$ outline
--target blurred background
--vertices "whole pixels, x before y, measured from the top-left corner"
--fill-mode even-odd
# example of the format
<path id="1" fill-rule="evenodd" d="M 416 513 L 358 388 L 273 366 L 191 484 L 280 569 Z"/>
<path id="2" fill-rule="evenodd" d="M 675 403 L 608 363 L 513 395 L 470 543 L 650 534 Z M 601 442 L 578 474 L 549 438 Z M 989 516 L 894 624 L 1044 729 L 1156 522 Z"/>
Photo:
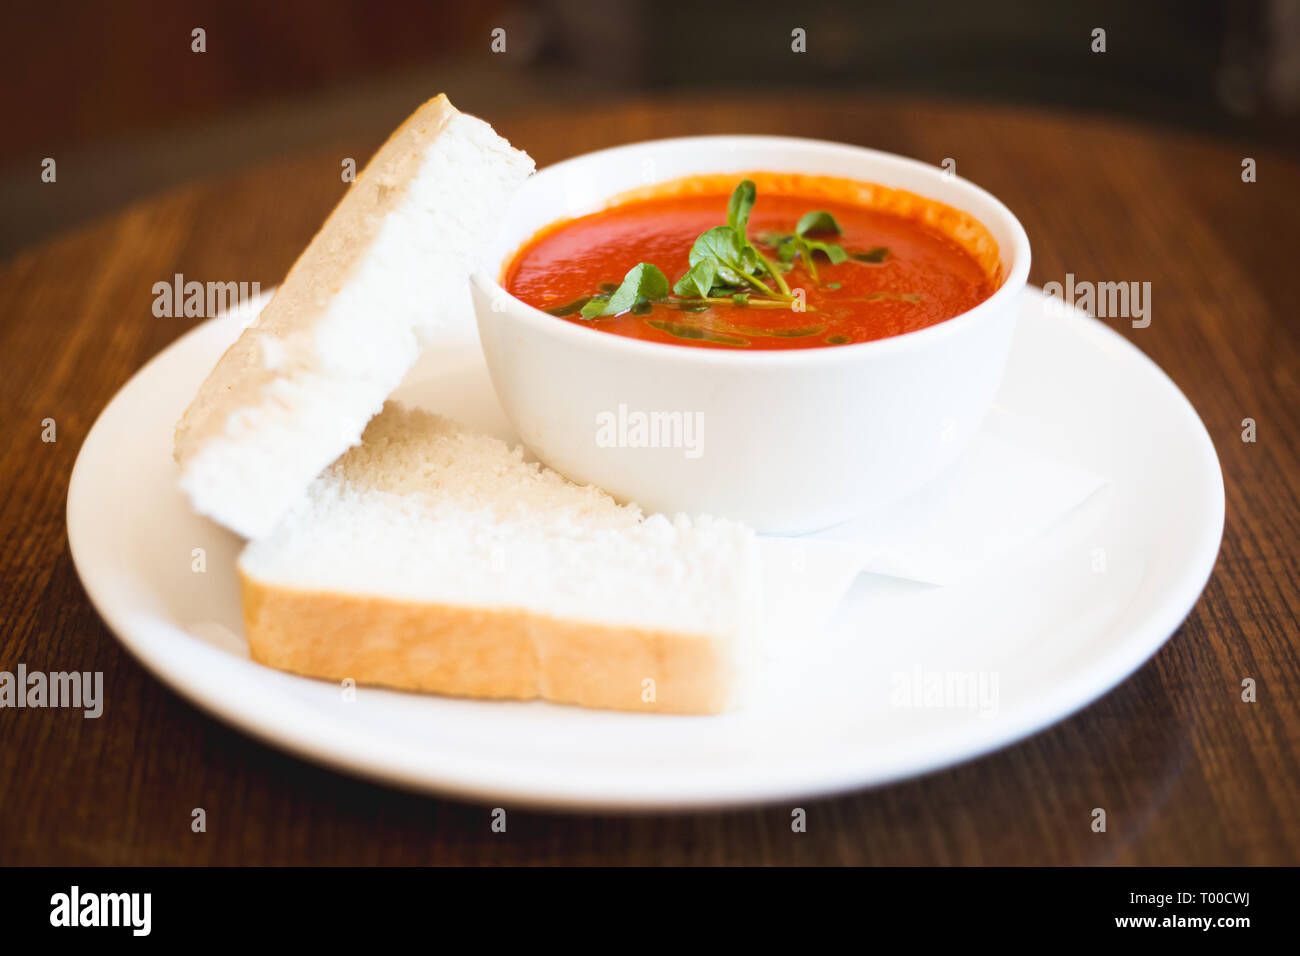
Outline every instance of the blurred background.
<path id="1" fill-rule="evenodd" d="M 1171 125 L 1296 155 L 1300 147 L 1300 0 L 1093 0 L 1076 4 L 984 0 L 980 2 L 836 2 L 832 0 L 668 3 L 654 0 L 413 2 L 370 0 L 117 0 L 113 2 L 8 2 L 2 50 L 9 110 L 0 142 L 0 258 L 153 192 L 281 155 L 361 139 L 377 141 L 425 98 L 443 90 L 464 110 L 484 114 L 508 135 L 510 115 L 647 99 L 797 96 L 973 100 L 1047 110 L 1113 114 L 1137 123 Z M 57 158 L 60 190 L 40 189 L 43 158 Z M 804 30 L 806 53 L 792 56 L 795 29 Z M 1105 30 L 1105 53 L 1093 52 L 1097 28 Z M 202 29 L 204 52 L 195 52 L 195 29 Z"/>

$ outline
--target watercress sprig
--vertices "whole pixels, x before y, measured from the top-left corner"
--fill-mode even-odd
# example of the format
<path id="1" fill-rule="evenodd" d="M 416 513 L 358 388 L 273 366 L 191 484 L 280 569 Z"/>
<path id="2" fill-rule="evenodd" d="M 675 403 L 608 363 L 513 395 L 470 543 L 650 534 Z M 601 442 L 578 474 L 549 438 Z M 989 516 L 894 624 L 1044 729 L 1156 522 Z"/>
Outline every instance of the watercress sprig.
<path id="1" fill-rule="evenodd" d="M 666 298 L 669 292 L 669 281 L 662 271 L 655 265 L 643 262 L 638 264 L 626 273 L 623 281 L 613 293 L 593 295 L 580 310 L 581 317 L 588 320 L 607 315 L 618 315 L 635 309 L 646 304 Z"/>
<path id="2" fill-rule="evenodd" d="M 667 302 L 684 311 L 697 311 L 718 303 L 763 308 L 793 308 L 797 299 L 784 276 L 798 256 L 814 282 L 819 280 L 814 254 L 824 253 L 832 264 L 840 264 L 851 256 L 838 244 L 812 238 L 808 234 L 842 234 L 832 214 L 820 209 L 802 215 L 791 235 L 771 234 L 760 238 L 761 243 L 776 250 L 776 262 L 771 261 L 748 236 L 748 224 L 756 197 L 756 185 L 747 179 L 740 182 L 729 198 L 726 224 L 710 228 L 697 237 L 688 253 L 689 269 L 673 284 L 657 266 L 643 261 L 630 269 L 618 286 L 554 310 L 563 316 L 578 310 L 585 320 L 631 312 L 645 314 L 654 302 Z M 852 254 L 864 261 L 880 262 L 887 250 L 875 248 L 866 254 Z"/>
<path id="3" fill-rule="evenodd" d="M 804 265 L 814 282 L 820 282 L 814 253 L 820 252 L 826 255 L 833 265 L 841 264 L 849 257 L 841 245 L 808 238 L 808 233 L 828 233 L 839 235 L 842 231 L 831 213 L 823 210 L 809 211 L 800 218 L 792 235 L 768 235 L 765 239 L 766 244 L 776 247 L 778 259 L 786 263 L 792 263 L 796 255 L 801 256 Z"/>

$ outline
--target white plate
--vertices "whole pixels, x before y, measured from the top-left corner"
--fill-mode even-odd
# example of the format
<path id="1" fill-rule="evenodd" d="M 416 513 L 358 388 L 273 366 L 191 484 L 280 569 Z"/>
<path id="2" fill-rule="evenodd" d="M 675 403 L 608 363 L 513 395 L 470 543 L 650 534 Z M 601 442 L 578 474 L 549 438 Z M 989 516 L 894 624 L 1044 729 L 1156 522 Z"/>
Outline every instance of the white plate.
<path id="1" fill-rule="evenodd" d="M 258 305 L 193 329 L 146 365 L 105 408 L 80 451 L 69 488 L 67 521 L 73 559 L 92 602 L 125 646 L 158 677 L 205 710 L 263 740 L 338 769 L 402 786 L 516 805 L 683 808 L 793 798 L 884 783 L 973 757 L 1047 727 L 1106 692 L 1151 656 L 1187 616 L 1212 570 L 1224 525 L 1224 492 L 1217 456 L 1201 421 L 1171 380 L 1126 340 L 1081 313 L 1051 308 L 1037 290 L 1027 291 L 999 407 L 1020 419 L 1042 454 L 1109 476 L 1110 486 L 1029 548 L 958 586 L 934 588 L 876 576 L 862 576 L 828 625 L 794 639 L 770 663 L 766 690 L 748 711 L 717 717 L 680 717 L 599 712 L 539 703 L 489 703 L 358 688 L 352 701 L 334 684 L 282 674 L 249 661 L 242 637 L 234 562 L 240 540 L 192 513 L 176 486 L 170 447 L 174 423 L 215 361 Z M 510 436 L 472 337 L 426 361 L 408 381 L 408 393 L 472 425 Z M 949 674 L 982 684 L 985 697 L 968 705 L 956 695 L 929 697 Z M 197 548 L 204 549 L 206 571 L 194 571 Z M 903 690 L 922 692 L 908 705 Z"/>

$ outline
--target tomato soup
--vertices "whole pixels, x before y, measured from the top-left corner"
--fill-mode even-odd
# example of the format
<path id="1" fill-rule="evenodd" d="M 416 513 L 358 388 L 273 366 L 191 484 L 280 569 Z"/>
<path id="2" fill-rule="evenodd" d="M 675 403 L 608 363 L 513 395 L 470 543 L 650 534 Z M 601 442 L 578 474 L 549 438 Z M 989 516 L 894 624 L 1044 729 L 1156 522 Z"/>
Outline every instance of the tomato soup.
<path id="1" fill-rule="evenodd" d="M 816 348 L 871 341 L 928 327 L 967 311 L 990 296 L 998 282 L 997 247 L 982 224 L 962 212 L 909 193 L 826 177 L 755 173 L 747 175 L 696 177 L 629 195 L 594 214 L 553 224 L 525 244 L 504 271 L 503 286 L 519 299 L 558 318 L 605 332 L 648 341 L 732 350 Z"/>

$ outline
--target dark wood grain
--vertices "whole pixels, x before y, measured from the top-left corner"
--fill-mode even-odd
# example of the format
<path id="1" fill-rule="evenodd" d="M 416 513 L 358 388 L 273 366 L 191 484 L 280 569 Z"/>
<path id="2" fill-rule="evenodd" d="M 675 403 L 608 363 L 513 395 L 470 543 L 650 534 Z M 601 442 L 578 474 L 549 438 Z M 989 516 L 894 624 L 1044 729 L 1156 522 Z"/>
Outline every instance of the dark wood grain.
<path id="1" fill-rule="evenodd" d="M 888 788 L 807 803 L 808 833 L 791 833 L 789 806 L 693 815 L 599 816 L 514 812 L 506 835 L 492 833 L 483 807 L 401 793 L 339 776 L 263 747 L 194 710 L 145 673 L 120 647 L 90 607 L 72 567 L 63 523 L 67 481 L 77 450 L 105 402 L 145 361 L 194 323 L 151 316 L 151 285 L 173 274 L 276 283 L 341 193 L 340 158 L 368 155 L 376 143 L 353 143 L 172 192 L 20 255 L 0 268 L 0 403 L 4 421 L 0 510 L 0 668 L 103 670 L 111 695 L 105 718 L 92 722 L 73 712 L 0 710 L 0 863 L 960 863 L 1278 864 L 1300 862 L 1300 721 L 1294 691 L 1300 684 L 1300 503 L 1300 354 L 1295 293 L 1300 232 L 1300 165 L 1245 144 L 1221 144 L 1083 117 L 920 104 L 845 102 L 635 104 L 583 114 L 501 116 L 496 125 L 543 164 L 596 147 L 651 137 L 708 132 L 773 132 L 863 143 L 935 163 L 952 156 L 960 173 L 1003 197 L 1030 232 L 1036 283 L 1064 277 L 1152 282 L 1153 321 L 1147 330 L 1110 322 L 1164 368 L 1197 408 L 1213 437 L 1225 472 L 1228 518 L 1220 560 L 1201 601 L 1164 650 L 1113 693 L 1057 727 L 988 758 Z M 1108 808 L 1109 832 L 1090 832 L 1090 810 Z M 1249 155 L 1258 162 L 1258 183 L 1241 182 L 1241 161 Z M 208 833 L 190 832 L 190 810 L 207 808 Z M 1239 700 L 1244 677 L 1258 681 L 1258 703 Z M 58 442 L 41 443 L 40 421 L 57 420 Z M 1246 416 L 1258 422 L 1258 442 L 1239 439 Z"/>

